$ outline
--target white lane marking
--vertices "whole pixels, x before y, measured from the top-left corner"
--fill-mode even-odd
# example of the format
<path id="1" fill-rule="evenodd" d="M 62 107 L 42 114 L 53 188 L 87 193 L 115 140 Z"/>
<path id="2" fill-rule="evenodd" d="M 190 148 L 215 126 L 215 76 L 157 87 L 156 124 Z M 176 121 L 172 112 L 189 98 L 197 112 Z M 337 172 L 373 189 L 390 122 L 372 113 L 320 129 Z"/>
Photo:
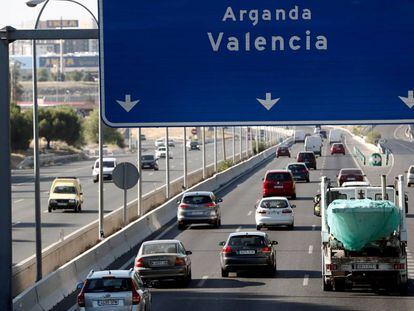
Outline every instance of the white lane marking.
<path id="1" fill-rule="evenodd" d="M 316 227 L 316 225 L 314 223 L 312 226 L 312 231 L 315 231 Z"/>
<path id="2" fill-rule="evenodd" d="M 15 226 L 21 223 L 21 221 L 17 221 L 17 222 L 12 223 L 12 226 Z"/>
<path id="3" fill-rule="evenodd" d="M 202 278 L 197 285 L 197 287 L 203 287 L 205 283 L 208 279 L 209 277 L 206 275 L 202 277 Z"/>
<path id="4" fill-rule="evenodd" d="M 309 280 L 309 276 L 310 275 L 306 274 L 304 276 L 303 282 L 303 286 L 308 286 Z"/>
<path id="5" fill-rule="evenodd" d="M 240 232 L 240 231 L 242 227 L 240 225 L 236 230 L 236 232 Z"/>
<path id="6" fill-rule="evenodd" d="M 401 128 L 405 126 L 406 125 L 401 125 L 397 127 L 394 131 L 393 135 L 395 139 L 400 140 L 397 135 L 397 133 Z"/>
<path id="7" fill-rule="evenodd" d="M 150 175 L 148 176 L 153 176 L 155 174 L 152 172 L 148 174 Z"/>
<path id="8" fill-rule="evenodd" d="M 20 199 L 15 201 L 12 203 L 16 204 L 24 201 L 24 199 Z"/>
<path id="9" fill-rule="evenodd" d="M 309 245 L 308 254 L 312 254 L 313 252 L 313 245 Z"/>
<path id="10" fill-rule="evenodd" d="M 249 211 L 247 215 L 250 216 L 252 215 L 252 211 Z"/>
<path id="11" fill-rule="evenodd" d="M 44 210 L 43 213 L 48 213 L 48 210 Z"/>

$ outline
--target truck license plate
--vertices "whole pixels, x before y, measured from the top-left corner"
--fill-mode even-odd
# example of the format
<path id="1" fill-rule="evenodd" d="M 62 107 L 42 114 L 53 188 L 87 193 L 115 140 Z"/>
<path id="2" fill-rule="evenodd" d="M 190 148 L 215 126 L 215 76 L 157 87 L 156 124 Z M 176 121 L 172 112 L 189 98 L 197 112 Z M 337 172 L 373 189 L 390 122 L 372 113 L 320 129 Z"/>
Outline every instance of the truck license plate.
<path id="1" fill-rule="evenodd" d="M 356 264 L 355 267 L 355 269 L 360 270 L 375 270 L 376 268 L 376 264 Z"/>

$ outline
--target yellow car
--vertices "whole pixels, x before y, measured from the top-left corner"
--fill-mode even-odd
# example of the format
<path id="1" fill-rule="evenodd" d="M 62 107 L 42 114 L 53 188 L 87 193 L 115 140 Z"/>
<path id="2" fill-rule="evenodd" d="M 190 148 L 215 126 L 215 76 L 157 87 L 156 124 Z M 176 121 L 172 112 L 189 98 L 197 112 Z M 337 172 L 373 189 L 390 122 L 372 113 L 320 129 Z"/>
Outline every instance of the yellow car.
<path id="1" fill-rule="evenodd" d="M 74 177 L 57 177 L 53 182 L 50 190 L 48 204 L 48 213 L 52 212 L 52 210 L 61 209 L 72 209 L 76 212 L 81 212 L 81 208 L 83 201 L 83 196 L 81 184 L 78 178 Z"/>

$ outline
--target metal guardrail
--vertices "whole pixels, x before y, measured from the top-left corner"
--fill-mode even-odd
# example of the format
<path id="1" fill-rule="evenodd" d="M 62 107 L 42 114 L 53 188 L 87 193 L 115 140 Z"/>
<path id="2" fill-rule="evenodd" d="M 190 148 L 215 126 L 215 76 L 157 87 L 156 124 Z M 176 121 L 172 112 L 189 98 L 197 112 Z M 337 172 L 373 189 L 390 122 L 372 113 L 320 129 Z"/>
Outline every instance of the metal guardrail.
<path id="1" fill-rule="evenodd" d="M 364 164 L 362 165 L 366 165 L 366 158 L 364 154 L 355 146 L 354 147 L 354 153 L 357 158 Z"/>

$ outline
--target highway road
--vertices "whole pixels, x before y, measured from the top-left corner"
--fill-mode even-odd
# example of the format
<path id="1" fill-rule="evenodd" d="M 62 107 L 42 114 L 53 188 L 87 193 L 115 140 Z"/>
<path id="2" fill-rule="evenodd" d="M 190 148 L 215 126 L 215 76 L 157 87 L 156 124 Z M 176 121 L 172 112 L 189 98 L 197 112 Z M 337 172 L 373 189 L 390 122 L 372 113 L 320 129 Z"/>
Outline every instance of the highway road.
<path id="1" fill-rule="evenodd" d="M 356 167 L 356 163 L 350 155 L 328 155 L 325 145 L 324 156 L 317 158 L 318 170 L 311 172 L 311 183 L 297 183 L 297 200 L 291 200 L 297 207 L 295 211 L 295 227 L 293 231 L 282 229 L 267 230 L 270 238 L 279 242 L 277 249 L 277 260 L 278 272 L 273 278 L 253 272 L 242 274 L 230 274 L 230 278 L 222 278 L 220 272 L 219 256 L 220 248 L 217 243 L 225 240 L 230 232 L 255 230 L 254 213 L 254 204 L 261 195 L 261 179 L 267 169 L 283 168 L 294 159 L 284 158 L 274 159 L 253 173 L 237 181 L 217 195 L 223 198 L 222 209 L 222 228 L 216 229 L 205 226 L 193 226 L 180 233 L 174 223 L 162 233 L 154 238 L 175 239 L 181 240 L 188 250 L 192 251 L 192 270 L 193 280 L 188 288 L 178 288 L 171 284 L 165 284 L 152 290 L 154 310 L 278 310 L 414 310 L 414 292 L 412 281 L 414 274 L 412 253 L 409 251 L 409 272 L 410 276 L 409 295 L 405 297 L 382 293 L 374 293 L 370 289 L 360 288 L 345 292 L 323 292 L 321 287 L 320 218 L 314 216 L 312 198 L 318 191 L 320 177 L 325 176 L 334 179 L 339 169 L 343 167 Z M 412 235 L 414 224 L 411 206 L 408 218 L 409 241 L 408 250 L 414 250 Z M 112 268 L 131 268 L 134 258 L 130 258 Z M 68 308 L 74 305 L 77 299 L 72 297 L 59 306 Z M 302 144 L 295 144 L 292 149 L 293 155 L 304 148 Z M 372 170 L 367 174 L 376 174 Z"/>
<path id="2" fill-rule="evenodd" d="M 92 166 L 95 159 L 77 162 L 64 165 L 44 167 L 41 168 L 41 194 L 42 216 L 42 232 L 43 248 L 57 241 L 61 238 L 91 222 L 98 218 L 98 184 L 92 182 Z M 12 175 L 12 193 L 13 265 L 35 253 L 34 193 L 32 170 L 15 170 Z M 84 195 L 84 203 L 82 207 L 82 213 L 78 214 L 71 211 L 64 211 L 58 210 L 51 213 L 47 212 L 48 193 L 53 179 L 58 176 L 74 176 L 79 177 L 83 187 Z M 165 185 L 165 159 L 159 159 L 160 171 L 144 170 L 142 178 L 144 194 L 154 189 Z M 122 206 L 123 202 L 122 191 L 110 182 L 105 182 L 104 189 L 105 214 Z M 170 180 L 172 181 L 183 176 L 183 143 L 177 142 L 176 147 L 169 148 L 173 153 L 173 157 L 170 161 Z M 202 168 L 202 151 L 188 151 L 188 173 Z M 214 162 L 213 143 L 206 143 L 206 149 L 207 166 Z M 154 141 L 143 141 L 143 154 L 153 154 L 155 149 Z M 136 164 L 137 154 L 130 154 L 117 157 L 119 162 L 128 161 Z M 232 139 L 226 139 L 226 153 L 228 159 L 232 157 Z M 137 199 L 137 189 L 130 189 L 128 193 L 128 200 Z M 221 139 L 218 139 L 218 161 L 223 160 Z M 239 150 L 239 140 L 236 140 L 236 154 Z M 245 151 L 245 140 L 242 140 L 243 153 Z"/>

